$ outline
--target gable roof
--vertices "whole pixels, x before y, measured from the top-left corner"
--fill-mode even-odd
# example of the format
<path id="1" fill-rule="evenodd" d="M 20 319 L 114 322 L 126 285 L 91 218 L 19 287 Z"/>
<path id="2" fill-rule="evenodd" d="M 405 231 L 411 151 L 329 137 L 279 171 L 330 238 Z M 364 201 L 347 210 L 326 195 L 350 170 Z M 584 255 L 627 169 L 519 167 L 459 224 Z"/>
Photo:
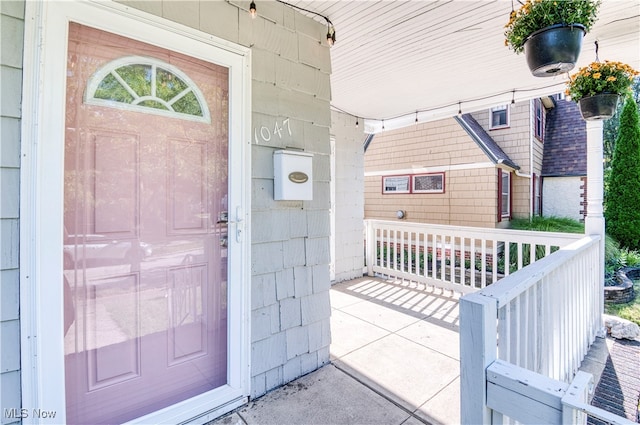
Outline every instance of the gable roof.
<path id="1" fill-rule="evenodd" d="M 574 102 L 556 98 L 556 106 L 547 113 L 546 130 L 544 144 L 542 170 L 542 176 L 552 177 L 565 176 L 587 176 L 586 143 L 586 124 L 581 116 L 578 105 Z"/>
<path id="2" fill-rule="evenodd" d="M 470 114 L 462 114 L 464 115 L 453 117 L 469 135 L 495 164 L 503 164 L 517 171 L 520 167 L 512 161 L 509 157 L 491 137 L 478 123 Z"/>

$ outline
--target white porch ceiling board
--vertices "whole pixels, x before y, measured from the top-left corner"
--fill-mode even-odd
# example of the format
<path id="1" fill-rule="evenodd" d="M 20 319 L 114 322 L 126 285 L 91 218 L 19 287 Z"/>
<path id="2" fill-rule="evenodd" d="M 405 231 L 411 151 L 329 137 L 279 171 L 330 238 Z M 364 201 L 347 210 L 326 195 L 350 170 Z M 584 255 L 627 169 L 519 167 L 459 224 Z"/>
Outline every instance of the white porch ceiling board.
<path id="1" fill-rule="evenodd" d="M 511 0 L 431 0 L 395 1 L 389 0 L 365 1 L 329 0 L 319 1 L 293 0 L 289 3 L 326 15 L 335 25 L 337 40 L 331 51 L 332 63 L 332 105 L 359 117 L 388 120 L 399 115 L 420 113 L 420 119 L 434 119 L 455 114 L 461 100 L 463 113 L 511 101 L 512 90 L 516 90 L 515 100 L 523 100 L 564 90 L 566 75 L 547 78 L 536 78 L 529 73 L 524 55 L 517 55 L 504 46 L 504 31 L 512 6 Z M 595 59 L 594 40 L 599 40 L 599 58 L 624 62 L 640 69 L 640 0 L 603 0 L 596 24 L 584 39 L 578 67 L 586 65 Z M 316 16 L 316 20 L 325 24 L 324 19 Z"/>

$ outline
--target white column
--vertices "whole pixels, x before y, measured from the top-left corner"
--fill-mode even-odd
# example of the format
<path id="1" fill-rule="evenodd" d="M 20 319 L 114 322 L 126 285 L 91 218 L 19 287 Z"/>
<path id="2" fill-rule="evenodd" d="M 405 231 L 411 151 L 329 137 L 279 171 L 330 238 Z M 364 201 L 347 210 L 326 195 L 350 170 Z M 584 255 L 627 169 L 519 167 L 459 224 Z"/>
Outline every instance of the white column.
<path id="1" fill-rule="evenodd" d="M 600 248 L 600 262 L 599 275 L 601 284 L 599 294 L 600 311 L 604 313 L 604 252 L 605 222 L 603 212 L 603 192 L 604 188 L 603 179 L 603 120 L 597 120 L 595 121 L 587 121 L 586 131 L 587 133 L 587 215 L 585 219 L 585 233 L 588 235 L 601 235 Z M 600 327 L 600 333 L 603 337 L 603 324 L 601 318 Z"/>

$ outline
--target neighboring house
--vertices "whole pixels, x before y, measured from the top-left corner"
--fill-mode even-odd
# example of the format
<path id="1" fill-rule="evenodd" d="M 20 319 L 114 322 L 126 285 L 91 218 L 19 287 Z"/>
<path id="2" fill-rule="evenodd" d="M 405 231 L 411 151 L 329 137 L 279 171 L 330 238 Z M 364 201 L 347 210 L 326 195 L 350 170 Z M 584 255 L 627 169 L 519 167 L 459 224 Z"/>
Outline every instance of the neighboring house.
<path id="1" fill-rule="evenodd" d="M 556 100 L 556 107 L 550 110 L 547 116 L 547 135 L 545 140 L 542 170 L 542 212 L 544 216 L 552 216 L 567 217 L 582 221 L 586 216 L 587 182 L 586 139 L 586 125 L 575 102 L 564 100 Z"/>
<path id="2" fill-rule="evenodd" d="M 418 123 L 411 127 L 376 134 L 368 145 L 365 155 L 365 218 L 393 220 L 399 216 L 410 221 L 418 222 L 485 227 L 506 227 L 511 217 L 528 217 L 541 211 L 540 181 L 545 133 L 544 129 L 549 109 L 553 108 L 553 98 L 547 98 L 494 107 L 490 110 L 475 112 L 433 122 Z"/>
<path id="3" fill-rule="evenodd" d="M 259 2 L 260 16 L 251 20 L 248 2 L 196 1 L 66 2 L 0 1 L 2 103 L 0 145 L 0 234 L 1 339 L 0 392 L 3 424 L 38 421 L 37 414 L 53 423 L 120 423 L 136 419 L 146 423 L 205 422 L 329 362 L 330 273 L 343 280 L 362 276 L 362 135 L 350 119 L 330 110 L 330 57 L 325 26 L 278 2 Z M 312 155 L 312 177 L 307 183 L 313 198 L 274 199 L 274 152 L 283 149 Z M 331 262 L 332 245 L 340 259 Z"/>

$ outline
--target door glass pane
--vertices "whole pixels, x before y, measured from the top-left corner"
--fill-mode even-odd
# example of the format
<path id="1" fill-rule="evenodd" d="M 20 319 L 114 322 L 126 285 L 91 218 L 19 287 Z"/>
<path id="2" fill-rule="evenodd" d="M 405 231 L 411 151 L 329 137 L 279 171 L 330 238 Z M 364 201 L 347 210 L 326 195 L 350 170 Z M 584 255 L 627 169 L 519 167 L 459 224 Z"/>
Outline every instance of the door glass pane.
<path id="1" fill-rule="evenodd" d="M 68 423 L 119 423 L 133 419 L 227 384 L 227 271 L 226 224 L 228 185 L 228 69 L 170 51 L 77 24 L 70 24 L 67 88 L 64 191 L 64 276 L 65 383 Z M 197 122 L 149 113 L 83 102 L 87 83 L 98 69 L 111 61 L 130 55 L 143 55 L 180 70 L 196 84 L 211 112 L 211 123 Z M 119 68 L 120 80 L 114 76 L 99 87 L 106 99 L 126 98 L 132 89 L 136 96 L 154 94 L 151 68 L 136 65 Z M 182 79 L 160 95 L 165 97 L 186 92 Z M 157 81 L 171 86 L 171 75 L 166 72 L 156 75 Z M 126 79 L 129 90 L 120 82 Z"/>

